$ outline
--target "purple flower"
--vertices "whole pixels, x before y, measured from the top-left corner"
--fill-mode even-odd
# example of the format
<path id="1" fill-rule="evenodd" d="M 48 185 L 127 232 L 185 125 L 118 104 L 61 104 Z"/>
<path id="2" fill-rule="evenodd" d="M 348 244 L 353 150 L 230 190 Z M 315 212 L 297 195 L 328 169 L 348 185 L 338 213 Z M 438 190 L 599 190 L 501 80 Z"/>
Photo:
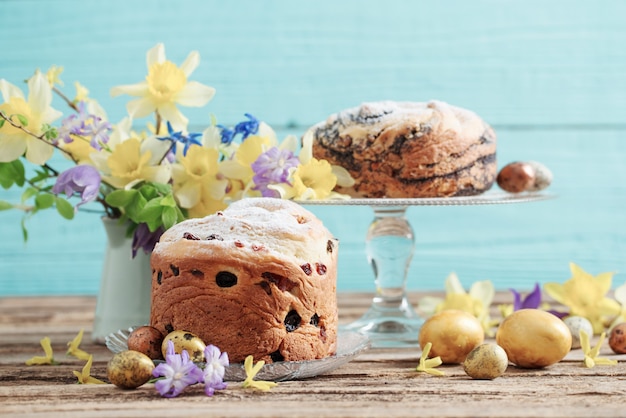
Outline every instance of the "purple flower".
<path id="1" fill-rule="evenodd" d="M 155 387 L 160 394 L 165 397 L 176 397 L 188 386 L 200 382 L 202 378 L 202 370 L 195 364 L 190 359 L 188 352 L 184 350 L 179 354 L 175 353 L 174 349 L 174 345 L 172 341 L 168 341 L 168 347 L 166 353 L 166 362 L 158 365 L 153 369 L 153 377 L 165 377 L 155 382 Z"/>
<path id="2" fill-rule="evenodd" d="M 156 244 L 159 240 L 165 229 L 161 226 L 152 233 L 146 223 L 140 223 L 135 230 L 133 235 L 132 250 L 132 257 L 134 258 L 136 255 L 138 250 L 141 249 L 147 254 L 150 254 L 153 250 Z"/>
<path id="3" fill-rule="evenodd" d="M 513 294 L 514 298 L 514 311 L 522 309 L 536 309 L 540 307 L 541 301 L 541 288 L 537 282 L 532 292 L 530 293 L 522 300 L 520 293 L 513 289 L 510 289 Z"/>
<path id="4" fill-rule="evenodd" d="M 61 126 L 58 130 L 58 138 L 67 143 L 74 141 L 71 135 L 75 135 L 85 137 L 91 137 L 90 143 L 93 148 L 100 150 L 103 144 L 107 143 L 109 139 L 109 134 L 112 129 L 111 124 L 97 116 L 86 113 L 86 106 L 84 102 L 79 102 L 78 107 L 78 113 L 69 116 L 63 120 Z"/>
<path id="5" fill-rule="evenodd" d="M 101 178 L 99 172 L 93 167 L 89 165 L 78 165 L 67 170 L 61 173 L 58 177 L 55 184 L 52 189 L 52 193 L 57 195 L 63 192 L 69 197 L 78 192 L 81 196 L 81 201 L 75 207 L 75 211 L 80 206 L 96 199 L 98 195 L 101 182 Z"/>
<path id="6" fill-rule="evenodd" d="M 289 150 L 281 150 L 276 147 L 272 147 L 267 151 L 261 154 L 251 166 L 255 174 L 253 178 L 255 185 L 255 190 L 260 190 L 264 197 L 278 197 L 278 192 L 268 188 L 269 184 L 285 183 L 289 184 L 289 180 L 290 169 L 298 166 L 300 160 Z"/>
<path id="7" fill-rule="evenodd" d="M 167 125 L 169 136 L 165 137 L 157 137 L 157 139 L 162 140 L 168 140 L 172 142 L 172 146 L 171 151 L 174 155 L 176 152 L 176 147 L 178 142 L 184 145 L 183 154 L 185 157 L 190 146 L 194 144 L 202 146 L 202 144 L 197 138 L 203 135 L 200 133 L 190 133 L 186 136 L 182 134 L 182 131 L 174 132 L 174 131 L 169 121 Z"/>
<path id="8" fill-rule="evenodd" d="M 223 380 L 225 372 L 225 367 L 229 366 L 229 359 L 226 352 L 222 353 L 218 348 L 212 345 L 208 345 L 204 351 L 206 365 L 203 372 L 203 380 L 205 384 L 205 392 L 207 396 L 213 396 L 215 390 L 222 390 L 228 386 Z"/>

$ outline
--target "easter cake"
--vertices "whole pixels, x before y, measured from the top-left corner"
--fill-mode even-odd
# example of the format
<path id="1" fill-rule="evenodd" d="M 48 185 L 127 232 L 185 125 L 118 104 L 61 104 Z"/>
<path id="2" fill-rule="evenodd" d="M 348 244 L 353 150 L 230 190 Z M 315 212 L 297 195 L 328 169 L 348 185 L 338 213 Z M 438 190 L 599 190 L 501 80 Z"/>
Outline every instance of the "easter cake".
<path id="1" fill-rule="evenodd" d="M 405 102 L 384 101 L 367 103 L 337 113 L 310 128 L 305 135 L 310 136 L 314 158 L 327 160 L 332 164 L 341 166 L 348 170 L 356 182 L 352 187 L 336 190 L 356 197 L 377 198 L 439 197 L 473 195 L 483 193 L 491 187 L 497 174 L 496 159 L 496 135 L 493 129 L 473 112 L 440 101 L 420 102 Z"/>
<path id="2" fill-rule="evenodd" d="M 227 352 L 232 362 L 241 362 L 250 354 L 256 359 L 270 362 L 320 359 L 334 354 L 336 350 L 337 328 L 336 280 L 338 242 L 315 215 L 294 202 L 272 198 L 250 198 L 236 201 L 223 211 L 203 218 L 186 220 L 172 227 L 163 234 L 151 255 L 152 285 L 151 325 L 165 335 L 175 330 L 185 330 L 197 335 L 207 344 L 212 344 Z"/>

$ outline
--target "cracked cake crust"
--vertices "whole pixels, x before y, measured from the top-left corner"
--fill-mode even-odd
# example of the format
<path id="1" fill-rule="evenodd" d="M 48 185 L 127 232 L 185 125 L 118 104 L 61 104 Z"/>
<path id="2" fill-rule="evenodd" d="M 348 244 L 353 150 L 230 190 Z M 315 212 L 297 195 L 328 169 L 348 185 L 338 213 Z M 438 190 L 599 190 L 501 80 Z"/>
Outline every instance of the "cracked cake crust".
<path id="1" fill-rule="evenodd" d="M 310 128 L 305 135 L 312 135 L 313 157 L 323 159 L 347 169 L 355 180 L 354 186 L 336 190 L 354 197 L 380 198 L 437 197 L 472 195 L 483 193 L 491 187 L 497 174 L 496 155 L 496 135 L 492 128 L 473 112 L 438 101 L 423 103 L 383 101 L 368 103 L 332 115 L 326 120 Z"/>

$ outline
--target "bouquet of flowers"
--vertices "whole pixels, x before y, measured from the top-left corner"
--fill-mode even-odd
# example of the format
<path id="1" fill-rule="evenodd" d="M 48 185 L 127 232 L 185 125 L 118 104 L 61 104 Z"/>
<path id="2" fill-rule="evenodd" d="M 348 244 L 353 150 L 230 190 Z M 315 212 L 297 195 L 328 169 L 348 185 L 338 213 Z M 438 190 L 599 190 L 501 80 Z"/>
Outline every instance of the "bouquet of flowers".
<path id="1" fill-rule="evenodd" d="M 92 202 L 100 204 L 104 215 L 130 224 L 128 233 L 133 235 L 133 255 L 139 249 L 150 252 L 164 230 L 187 218 L 202 217 L 223 209 L 232 201 L 246 197 L 261 196 L 300 200 L 347 198 L 333 191 L 336 185 L 350 185 L 353 180 L 345 169 L 312 157 L 311 138 L 305 134 L 301 143 L 292 135 L 279 142 L 271 127 L 247 113 L 245 120 L 230 127 L 218 125 L 215 116 L 208 116 L 207 128 L 200 132 L 188 132 L 188 121 L 177 106 L 203 107 L 213 98 L 216 89 L 188 79 L 199 64 L 199 54 L 192 51 L 180 67 L 166 59 L 164 45 L 158 44 L 147 52 L 148 73 L 144 81 L 134 84 L 115 87 L 110 91 L 113 96 L 126 94 L 135 98 L 127 103 L 128 116 L 115 125 L 109 121 L 103 108 L 89 96 L 86 88 L 76 82 L 76 95 L 72 100 L 60 90 L 62 67 L 53 66 L 45 74 L 37 70 L 27 81 L 28 95 L 15 85 L 0 78 L 0 91 L 3 101 L 0 105 L 0 185 L 5 189 L 16 187 L 24 189 L 19 204 L 0 200 L 0 210 L 15 209 L 24 211 L 24 219 L 42 210 L 54 207 L 63 218 L 71 219 L 82 205 Z M 69 168 L 60 171 L 50 164 L 56 152 L 67 158 Z M 56 93 L 72 112 L 66 117 L 51 105 Z M 153 114 L 154 119 L 138 130 L 137 121 Z M 75 198 L 80 199 L 74 206 L 70 201 Z M 25 240 L 27 232 L 22 221 Z"/>

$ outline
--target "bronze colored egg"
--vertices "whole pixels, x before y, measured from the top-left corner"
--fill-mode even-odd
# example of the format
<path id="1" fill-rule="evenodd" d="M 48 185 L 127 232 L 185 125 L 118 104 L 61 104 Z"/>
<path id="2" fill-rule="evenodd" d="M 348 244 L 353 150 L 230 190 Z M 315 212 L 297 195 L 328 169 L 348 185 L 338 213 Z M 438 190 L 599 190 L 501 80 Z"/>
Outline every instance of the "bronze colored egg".
<path id="1" fill-rule="evenodd" d="M 496 180 L 500 188 L 511 193 L 518 193 L 529 190 L 534 186 L 535 180 L 535 170 L 532 165 L 524 162 L 513 162 L 502 168 L 498 174 Z"/>
<path id="2" fill-rule="evenodd" d="M 132 331 L 127 340 L 128 349 L 140 352 L 146 355 L 153 360 L 163 358 L 161 350 L 163 339 L 164 338 L 160 331 L 150 326 L 141 326 Z"/>
<path id="3" fill-rule="evenodd" d="M 609 345 L 612 350 L 617 354 L 626 354 L 626 323 L 621 323 L 614 326 L 611 331 L 609 338 Z"/>

